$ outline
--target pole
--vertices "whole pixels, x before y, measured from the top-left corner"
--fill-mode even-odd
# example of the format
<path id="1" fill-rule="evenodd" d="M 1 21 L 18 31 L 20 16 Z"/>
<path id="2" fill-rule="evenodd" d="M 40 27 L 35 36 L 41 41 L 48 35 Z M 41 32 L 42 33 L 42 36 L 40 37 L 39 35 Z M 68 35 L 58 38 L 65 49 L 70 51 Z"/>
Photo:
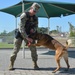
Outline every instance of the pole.
<path id="1" fill-rule="evenodd" d="M 48 17 L 48 33 L 49 35 L 50 26 L 50 22 Z"/>
<path id="2" fill-rule="evenodd" d="M 49 34 L 50 26 L 50 22 L 48 17 L 48 36 Z M 49 48 L 48 49 L 49 51 Z"/>
<path id="3" fill-rule="evenodd" d="M 15 18 L 16 30 L 17 28 L 17 17 L 15 17 Z"/>
<path id="4" fill-rule="evenodd" d="M 22 43 L 23 51 L 23 58 L 25 58 L 25 44 L 24 39 Z M 24 13 L 24 4 L 23 0 L 22 1 L 22 13 Z"/>
<path id="5" fill-rule="evenodd" d="M 22 1 L 22 14 L 24 11 L 24 4 L 23 0 Z"/>
<path id="6" fill-rule="evenodd" d="M 25 59 L 25 44 L 24 39 L 22 43 L 23 51 L 23 59 Z"/>

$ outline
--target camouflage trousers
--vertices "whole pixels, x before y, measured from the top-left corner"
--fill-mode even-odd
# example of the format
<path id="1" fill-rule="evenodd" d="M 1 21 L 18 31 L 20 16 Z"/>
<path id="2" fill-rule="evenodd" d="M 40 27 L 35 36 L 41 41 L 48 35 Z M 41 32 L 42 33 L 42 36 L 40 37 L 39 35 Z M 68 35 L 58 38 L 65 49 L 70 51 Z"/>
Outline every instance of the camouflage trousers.
<path id="1" fill-rule="evenodd" d="M 16 60 L 17 54 L 19 51 L 23 40 L 21 38 L 16 39 L 15 37 L 14 42 L 14 47 L 12 55 L 11 53 L 10 61 L 14 62 Z M 31 52 L 31 56 L 33 61 L 36 62 L 37 60 L 37 54 L 36 47 L 34 46 L 30 46 L 29 48 Z M 27 42 L 27 40 L 25 40 L 23 41 Z M 34 43 L 34 42 L 33 41 L 33 43 Z"/>

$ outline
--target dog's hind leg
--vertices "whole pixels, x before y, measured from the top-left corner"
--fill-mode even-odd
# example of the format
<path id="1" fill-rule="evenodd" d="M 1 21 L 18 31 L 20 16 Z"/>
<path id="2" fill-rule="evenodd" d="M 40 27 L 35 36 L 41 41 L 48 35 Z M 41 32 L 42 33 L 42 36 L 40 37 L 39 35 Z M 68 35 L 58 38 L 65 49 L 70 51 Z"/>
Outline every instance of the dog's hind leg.
<path id="1" fill-rule="evenodd" d="M 55 57 L 57 64 L 58 67 L 52 72 L 54 73 L 60 69 L 60 58 Z"/>
<path id="2" fill-rule="evenodd" d="M 57 68 L 52 72 L 54 73 L 60 69 L 60 62 L 61 56 L 60 58 L 61 52 L 59 53 L 57 50 L 56 52 L 55 59 L 57 64 Z"/>
<path id="3" fill-rule="evenodd" d="M 59 70 L 61 66 L 60 65 L 60 61 L 62 54 L 63 53 L 59 50 L 56 50 L 55 61 L 56 59 L 57 67 L 53 72 L 54 73 Z"/>
<path id="4" fill-rule="evenodd" d="M 67 71 L 68 70 L 70 66 L 68 60 L 68 53 L 66 52 L 63 56 L 64 59 L 67 65 L 67 69 L 64 71 Z"/>

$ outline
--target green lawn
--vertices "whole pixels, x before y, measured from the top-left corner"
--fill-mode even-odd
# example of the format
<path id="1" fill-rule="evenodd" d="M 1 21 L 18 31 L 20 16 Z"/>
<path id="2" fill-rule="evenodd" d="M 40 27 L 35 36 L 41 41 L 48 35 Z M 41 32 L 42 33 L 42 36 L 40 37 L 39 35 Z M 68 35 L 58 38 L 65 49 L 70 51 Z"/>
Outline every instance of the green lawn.
<path id="1" fill-rule="evenodd" d="M 0 48 L 13 48 L 14 45 L 12 44 L 4 43 L 0 43 Z"/>
<path id="2" fill-rule="evenodd" d="M 14 46 L 14 44 L 2 43 L 0 43 L 0 48 L 13 48 Z M 24 47 L 27 48 L 27 46 Z M 22 47 L 21 46 L 21 48 L 22 48 Z"/>
<path id="3" fill-rule="evenodd" d="M 4 42 L 0 43 L 0 48 L 13 48 L 14 46 L 14 44 L 2 43 Z M 27 46 L 24 47 L 27 48 Z M 22 46 L 21 47 L 22 49 Z M 41 45 L 41 47 L 42 47 L 42 46 Z"/>

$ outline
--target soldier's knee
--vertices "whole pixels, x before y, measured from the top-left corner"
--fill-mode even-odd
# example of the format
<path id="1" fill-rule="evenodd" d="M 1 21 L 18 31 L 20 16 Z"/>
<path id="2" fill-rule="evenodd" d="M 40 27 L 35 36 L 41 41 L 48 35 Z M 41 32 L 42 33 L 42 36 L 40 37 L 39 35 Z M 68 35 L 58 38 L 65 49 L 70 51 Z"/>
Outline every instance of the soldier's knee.
<path id="1" fill-rule="evenodd" d="M 10 61 L 14 61 L 16 59 L 17 55 L 15 54 L 13 54 L 12 56 L 11 54 Z"/>

